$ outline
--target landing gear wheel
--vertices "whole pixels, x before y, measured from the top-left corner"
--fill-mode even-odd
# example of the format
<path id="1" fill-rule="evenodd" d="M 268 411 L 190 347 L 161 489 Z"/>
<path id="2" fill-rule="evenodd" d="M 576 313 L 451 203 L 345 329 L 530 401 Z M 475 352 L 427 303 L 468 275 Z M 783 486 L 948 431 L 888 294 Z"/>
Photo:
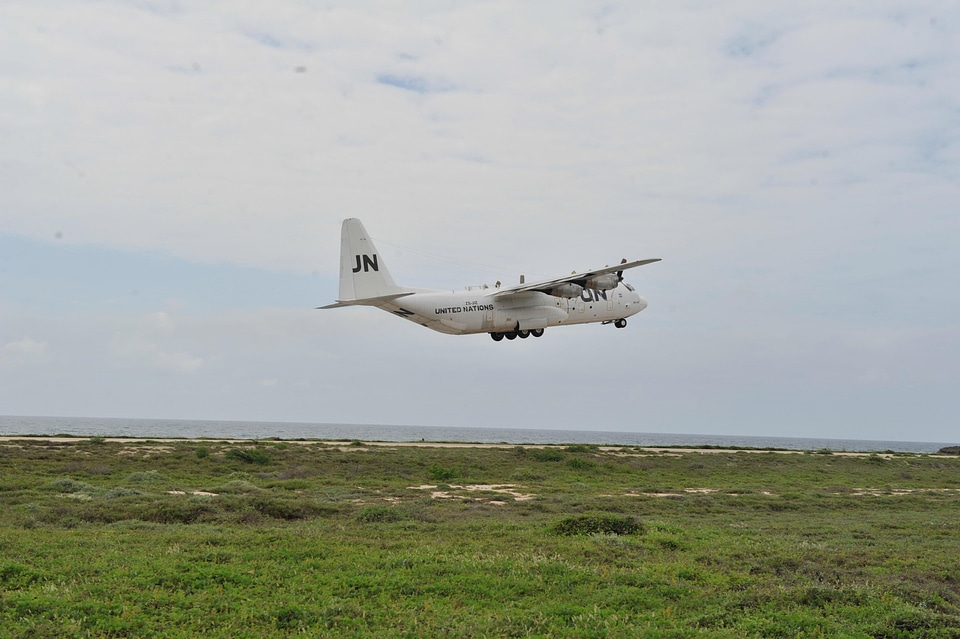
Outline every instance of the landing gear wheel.
<path id="1" fill-rule="evenodd" d="M 493 340 L 498 342 L 502 340 L 504 338 L 504 334 L 502 333 L 497 332 L 493 332 L 489 334 Z"/>
<path id="2" fill-rule="evenodd" d="M 529 337 L 530 333 L 528 330 L 520 330 L 516 333 L 521 339 L 525 339 Z"/>
<path id="3" fill-rule="evenodd" d="M 534 337 L 538 338 L 542 336 L 544 332 L 544 329 L 541 328 L 537 329 L 531 329 L 530 334 Z"/>
<path id="4" fill-rule="evenodd" d="M 512 340 L 516 339 L 517 336 L 517 332 L 513 331 L 511 331 L 504 334 L 504 335 L 508 340 Z"/>
<path id="5" fill-rule="evenodd" d="M 628 322 L 624 319 L 617 319 L 614 324 L 616 328 L 620 328 L 621 329 L 626 327 L 627 323 Z"/>

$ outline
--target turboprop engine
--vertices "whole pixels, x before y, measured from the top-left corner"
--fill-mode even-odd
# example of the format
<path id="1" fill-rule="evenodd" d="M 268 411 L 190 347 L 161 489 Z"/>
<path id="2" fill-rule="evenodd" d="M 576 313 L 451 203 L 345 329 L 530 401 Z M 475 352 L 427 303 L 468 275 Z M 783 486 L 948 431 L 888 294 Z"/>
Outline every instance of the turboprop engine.
<path id="1" fill-rule="evenodd" d="M 583 291 L 583 287 L 574 283 L 569 282 L 560 285 L 554 288 L 550 291 L 550 294 L 556 297 L 571 298 L 579 297 Z"/>
<path id="2" fill-rule="evenodd" d="M 595 276 L 586 280 L 584 288 L 604 291 L 608 290 L 615 289 L 619 283 L 620 279 L 618 275 L 614 273 L 609 273 L 607 274 Z"/>

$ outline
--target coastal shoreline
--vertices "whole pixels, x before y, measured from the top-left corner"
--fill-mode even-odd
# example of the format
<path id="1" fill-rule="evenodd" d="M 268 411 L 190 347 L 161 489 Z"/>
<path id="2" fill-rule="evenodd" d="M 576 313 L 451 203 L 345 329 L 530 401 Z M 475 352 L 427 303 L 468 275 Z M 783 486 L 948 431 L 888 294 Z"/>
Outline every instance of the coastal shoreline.
<path id="1" fill-rule="evenodd" d="M 734 447 L 643 446 L 590 444 L 528 444 L 460 442 L 408 441 L 404 442 L 382 441 L 307 439 L 281 439 L 213 438 L 209 437 L 193 438 L 109 437 L 84 436 L 1 435 L 0 442 L 33 441 L 43 441 L 53 443 L 68 443 L 94 440 L 106 442 L 127 443 L 174 443 L 191 442 L 195 443 L 214 442 L 237 444 L 282 443 L 300 445 L 320 444 L 327 446 L 360 450 L 364 447 L 396 448 L 400 447 L 462 449 L 512 449 L 518 447 L 535 449 L 562 448 L 570 445 L 595 447 L 598 452 L 632 454 L 732 454 L 736 453 L 817 454 L 856 457 L 868 457 L 874 455 L 886 458 L 901 456 L 934 455 L 948 457 L 958 456 L 940 453 L 922 453 L 874 451 L 807 450 Z"/>

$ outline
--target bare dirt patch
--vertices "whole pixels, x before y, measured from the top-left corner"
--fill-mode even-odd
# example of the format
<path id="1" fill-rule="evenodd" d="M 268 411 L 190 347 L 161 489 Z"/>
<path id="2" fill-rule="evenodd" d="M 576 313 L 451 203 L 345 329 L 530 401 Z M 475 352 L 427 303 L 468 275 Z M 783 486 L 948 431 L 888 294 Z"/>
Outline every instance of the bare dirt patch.
<path id="1" fill-rule="evenodd" d="M 175 449 L 171 446 L 153 445 L 141 445 L 134 447 L 125 447 L 118 451 L 117 455 L 121 456 L 142 457 L 148 457 L 152 454 L 163 454 L 172 452 Z"/>
<path id="2" fill-rule="evenodd" d="M 525 501 L 533 498 L 537 495 L 522 493 L 515 489 L 523 487 L 515 484 L 475 484 L 471 485 L 448 485 L 443 489 L 439 489 L 439 485 L 431 485 L 409 486 L 409 490 L 430 490 L 432 499 L 476 499 L 475 495 L 469 494 L 483 492 L 503 494 L 511 496 L 514 501 Z M 502 505 L 507 502 L 500 500 L 492 499 L 487 501 L 496 505 Z"/>

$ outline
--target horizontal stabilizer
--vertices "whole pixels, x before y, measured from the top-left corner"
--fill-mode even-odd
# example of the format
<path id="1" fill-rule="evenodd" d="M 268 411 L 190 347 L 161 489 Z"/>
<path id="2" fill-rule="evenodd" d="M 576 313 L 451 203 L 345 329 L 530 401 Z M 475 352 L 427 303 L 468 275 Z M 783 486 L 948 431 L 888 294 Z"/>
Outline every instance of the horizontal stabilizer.
<path id="1" fill-rule="evenodd" d="M 377 306 L 404 297 L 415 294 L 413 292 L 406 292 L 402 293 L 368 298 L 348 300 L 339 300 L 333 304 L 320 307 L 316 307 L 320 310 L 344 307 L 353 306 Z"/>

